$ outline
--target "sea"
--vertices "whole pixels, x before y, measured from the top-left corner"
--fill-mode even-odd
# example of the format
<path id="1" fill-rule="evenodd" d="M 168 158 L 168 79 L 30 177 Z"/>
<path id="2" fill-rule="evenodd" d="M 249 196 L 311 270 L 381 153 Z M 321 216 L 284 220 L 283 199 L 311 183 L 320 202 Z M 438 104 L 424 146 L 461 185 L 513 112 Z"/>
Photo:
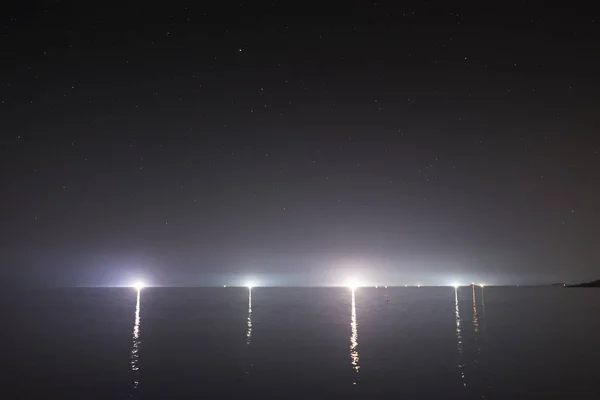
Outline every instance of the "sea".
<path id="1" fill-rule="evenodd" d="M 6 294 L 4 302 L 12 310 L 2 318 L 3 343 L 1 399 L 428 399 L 600 399 L 600 289 L 549 287 L 463 287 L 363 287 L 352 289 L 340 287 L 174 288 L 76 288 L 32 289 Z"/>

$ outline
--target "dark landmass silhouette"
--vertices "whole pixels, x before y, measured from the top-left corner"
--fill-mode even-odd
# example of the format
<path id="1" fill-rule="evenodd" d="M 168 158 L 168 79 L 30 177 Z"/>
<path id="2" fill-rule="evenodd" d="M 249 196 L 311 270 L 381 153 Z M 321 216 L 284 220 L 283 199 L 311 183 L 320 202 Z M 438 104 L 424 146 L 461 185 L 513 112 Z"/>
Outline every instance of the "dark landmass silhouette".
<path id="1" fill-rule="evenodd" d="M 600 288 L 600 280 L 594 280 L 594 281 L 582 283 L 578 284 L 568 285 L 565 287 L 574 288 L 592 288 L 590 287 Z"/>

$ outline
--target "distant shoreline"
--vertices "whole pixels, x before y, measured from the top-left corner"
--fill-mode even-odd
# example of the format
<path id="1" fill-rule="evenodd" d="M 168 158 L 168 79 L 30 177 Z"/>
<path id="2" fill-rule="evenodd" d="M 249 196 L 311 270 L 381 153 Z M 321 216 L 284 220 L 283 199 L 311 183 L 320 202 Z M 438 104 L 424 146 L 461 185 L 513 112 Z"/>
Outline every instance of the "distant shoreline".
<path id="1" fill-rule="evenodd" d="M 566 287 L 571 288 L 600 288 L 600 280 L 596 280 L 594 281 L 577 284 L 570 285 L 566 285 Z"/>

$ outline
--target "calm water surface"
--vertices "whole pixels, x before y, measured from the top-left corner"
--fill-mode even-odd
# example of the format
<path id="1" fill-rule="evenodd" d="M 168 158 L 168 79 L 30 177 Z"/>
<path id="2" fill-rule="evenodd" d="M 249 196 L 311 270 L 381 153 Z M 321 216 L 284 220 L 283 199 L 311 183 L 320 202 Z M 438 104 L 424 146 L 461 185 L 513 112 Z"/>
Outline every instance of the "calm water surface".
<path id="1" fill-rule="evenodd" d="M 70 289 L 32 290 L 8 298 L 17 312 L 5 319 L 6 348 L 3 371 L 8 398 L 141 399 L 234 398 L 311 399 L 321 398 L 492 399 L 600 398 L 600 289 L 469 287 L 458 288 L 359 288 L 354 291 L 344 288 L 190 288 L 106 289 Z"/>

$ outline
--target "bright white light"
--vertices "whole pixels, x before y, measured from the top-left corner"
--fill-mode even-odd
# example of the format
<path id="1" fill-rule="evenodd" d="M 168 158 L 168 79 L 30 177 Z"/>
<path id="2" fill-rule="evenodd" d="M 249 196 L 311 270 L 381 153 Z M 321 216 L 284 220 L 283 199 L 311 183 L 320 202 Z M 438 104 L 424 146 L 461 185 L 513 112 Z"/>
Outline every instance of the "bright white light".
<path id="1" fill-rule="evenodd" d="M 484 286 L 484 284 L 479 284 L 479 285 L 482 289 Z"/>
<path id="2" fill-rule="evenodd" d="M 419 284 L 417 284 L 417 287 L 420 288 L 422 286 Z"/>
<path id="3" fill-rule="evenodd" d="M 456 289 L 462 285 L 460 284 L 455 282 L 455 284 L 454 282 L 451 286 L 455 288 Z"/>
<path id="4" fill-rule="evenodd" d="M 138 290 L 144 289 L 145 285 L 143 282 L 139 281 L 133 284 L 135 285 L 131 286 Z"/>
<path id="5" fill-rule="evenodd" d="M 350 289 L 354 289 L 358 287 L 359 287 L 359 285 L 356 279 L 349 279 L 346 284 L 346 286 L 350 288 Z"/>
<path id="6" fill-rule="evenodd" d="M 248 289 L 252 289 L 253 288 L 253 284 L 251 283 L 247 283 L 246 285 Z"/>

